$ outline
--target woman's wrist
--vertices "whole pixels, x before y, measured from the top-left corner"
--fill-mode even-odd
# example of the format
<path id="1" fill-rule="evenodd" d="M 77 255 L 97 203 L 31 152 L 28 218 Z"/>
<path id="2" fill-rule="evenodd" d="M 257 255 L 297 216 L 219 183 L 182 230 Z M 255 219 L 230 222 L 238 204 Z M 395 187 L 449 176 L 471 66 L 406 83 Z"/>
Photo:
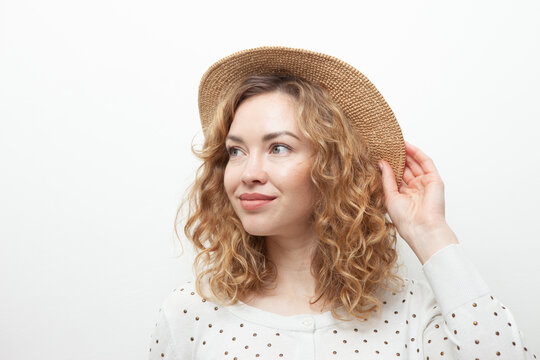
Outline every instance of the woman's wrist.
<path id="1" fill-rule="evenodd" d="M 418 232 L 412 240 L 412 244 L 411 248 L 418 258 L 423 266 L 429 259 L 434 254 L 445 247 L 452 244 L 459 244 L 457 237 L 450 227 L 445 223 L 443 224 L 437 225 Z"/>

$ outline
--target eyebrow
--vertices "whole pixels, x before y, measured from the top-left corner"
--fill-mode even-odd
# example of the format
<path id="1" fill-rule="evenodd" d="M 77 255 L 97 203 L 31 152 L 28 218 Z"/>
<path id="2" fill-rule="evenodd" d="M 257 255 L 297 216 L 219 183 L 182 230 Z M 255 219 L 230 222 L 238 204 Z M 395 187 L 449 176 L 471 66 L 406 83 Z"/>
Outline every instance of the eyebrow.
<path id="1" fill-rule="evenodd" d="M 276 132 L 265 134 L 262 138 L 263 141 L 268 141 L 280 136 L 284 135 L 288 135 L 300 140 L 296 135 L 288 131 L 278 131 L 280 132 Z M 226 139 L 228 139 L 241 143 L 245 143 L 243 139 L 237 136 L 233 135 L 228 135 Z"/>

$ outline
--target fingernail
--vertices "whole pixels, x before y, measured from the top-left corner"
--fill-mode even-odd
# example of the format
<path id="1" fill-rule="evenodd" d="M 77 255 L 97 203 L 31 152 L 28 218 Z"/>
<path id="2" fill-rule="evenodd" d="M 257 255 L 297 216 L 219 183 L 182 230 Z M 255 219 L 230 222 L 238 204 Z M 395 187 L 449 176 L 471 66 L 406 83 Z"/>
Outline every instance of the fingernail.
<path id="1" fill-rule="evenodd" d="M 380 170 L 381 170 L 382 173 L 383 169 L 382 161 L 379 161 L 378 165 Z"/>

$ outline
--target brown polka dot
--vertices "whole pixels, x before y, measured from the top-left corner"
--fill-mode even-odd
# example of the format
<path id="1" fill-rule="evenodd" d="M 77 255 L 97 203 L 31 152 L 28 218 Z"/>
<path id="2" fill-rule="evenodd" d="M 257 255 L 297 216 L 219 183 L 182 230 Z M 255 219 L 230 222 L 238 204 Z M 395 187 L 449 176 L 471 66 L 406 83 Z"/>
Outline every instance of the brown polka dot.
<path id="1" fill-rule="evenodd" d="M 459 344 L 457 347 L 457 350 L 460 350 Z"/>
<path id="2" fill-rule="evenodd" d="M 477 307 L 477 304 L 475 303 L 472 304 L 473 307 Z"/>
<path id="3" fill-rule="evenodd" d="M 376 329 L 372 330 L 376 333 L 379 331 Z"/>
<path id="4" fill-rule="evenodd" d="M 156 344 L 159 343 L 159 340 L 156 340 Z"/>
<path id="5" fill-rule="evenodd" d="M 337 330 L 333 330 L 333 333 L 336 334 L 337 332 Z"/>
<path id="6" fill-rule="evenodd" d="M 444 356 L 444 352 L 441 352 L 440 355 L 443 356 Z"/>
<path id="7" fill-rule="evenodd" d="M 206 343 L 206 341 L 202 341 L 204 342 L 201 344 L 205 345 Z"/>
<path id="8" fill-rule="evenodd" d="M 398 314 L 398 311 L 394 311 L 394 314 Z"/>
<path id="9" fill-rule="evenodd" d="M 333 351 L 334 356 L 336 354 L 338 353 L 335 351 Z"/>
<path id="10" fill-rule="evenodd" d="M 494 316 L 498 316 L 497 312 L 494 312 Z"/>
<path id="11" fill-rule="evenodd" d="M 245 325 L 242 323 L 238 326 L 243 327 Z"/>
<path id="12" fill-rule="evenodd" d="M 283 357 L 283 354 L 281 353 L 280 352 L 279 357 Z"/>
<path id="13" fill-rule="evenodd" d="M 232 337 L 232 341 L 236 341 L 236 337 Z"/>
<path id="14" fill-rule="evenodd" d="M 363 342 L 366 343 L 369 341 L 366 339 L 364 339 Z"/>
<path id="15" fill-rule="evenodd" d="M 195 320 L 198 321 L 199 319 L 198 315 L 197 317 L 196 315 Z"/>
<path id="16" fill-rule="evenodd" d="M 280 336 L 280 333 L 277 333 L 274 335 L 279 336 Z"/>
<path id="17" fill-rule="evenodd" d="M 268 343 L 267 346 L 270 347 L 271 347 L 271 343 Z"/>
<path id="18" fill-rule="evenodd" d="M 253 333 L 254 338 L 256 336 L 258 335 L 255 333 Z"/>
<path id="19" fill-rule="evenodd" d="M 478 325 L 478 322 L 477 321 L 473 321 L 473 325 L 476 325 L 474 326 Z"/>
<path id="20" fill-rule="evenodd" d="M 360 351 L 357 349 L 355 349 L 355 353 L 358 353 Z"/>
<path id="21" fill-rule="evenodd" d="M 211 328 L 212 326 L 212 324 L 208 324 L 208 327 Z"/>
<path id="22" fill-rule="evenodd" d="M 374 351 L 378 354 L 379 354 L 379 351 L 378 350 Z"/>
<path id="23" fill-rule="evenodd" d="M 187 313 L 187 310 L 185 309 L 182 311 L 185 313 Z"/>
<path id="24" fill-rule="evenodd" d="M 202 301 L 203 303 L 207 301 L 207 300 L 203 298 Z"/>
<path id="25" fill-rule="evenodd" d="M 455 317 L 455 313 L 452 313 L 452 317 L 454 318 Z"/>
<path id="26" fill-rule="evenodd" d="M 475 340 L 475 343 L 478 344 L 479 344 L 479 340 Z"/>
<path id="27" fill-rule="evenodd" d="M 496 353 L 497 356 L 500 356 L 500 352 L 498 350 Z"/>
<path id="28" fill-rule="evenodd" d="M 447 341 L 448 339 L 448 337 L 444 337 L 443 340 Z"/>
<path id="29" fill-rule="evenodd" d="M 347 343 L 347 340 L 343 340 L 343 343 Z"/>
<path id="30" fill-rule="evenodd" d="M 397 331 L 394 333 L 399 334 L 400 333 L 399 330 L 395 330 Z"/>
<path id="31" fill-rule="evenodd" d="M 388 320 L 383 321 L 386 323 L 388 323 Z"/>
<path id="32" fill-rule="evenodd" d="M 414 342 L 415 340 L 415 338 L 411 338 L 411 342 Z"/>
<path id="33" fill-rule="evenodd" d="M 389 343 L 385 340 L 384 343 L 386 345 Z"/>
<path id="34" fill-rule="evenodd" d="M 439 325 L 437 324 L 435 324 L 435 328 L 439 328 Z"/>
<path id="35" fill-rule="evenodd" d="M 400 354 L 400 353 L 396 353 L 396 354 L 399 358 Z"/>
<path id="36" fill-rule="evenodd" d="M 228 355 L 228 351 L 225 351 L 224 354 L 227 355 Z"/>
<path id="37" fill-rule="evenodd" d="M 161 353 L 161 357 L 164 357 L 164 353 Z"/>
<path id="38" fill-rule="evenodd" d="M 219 333 L 223 333 L 223 329 L 221 329 L 220 328 Z"/>
<path id="39" fill-rule="evenodd" d="M 254 356 L 259 357 L 260 355 L 258 353 Z"/>
<path id="40" fill-rule="evenodd" d="M 454 330 L 454 334 L 457 334 L 457 330 Z"/>
<path id="41" fill-rule="evenodd" d="M 511 326 L 511 323 L 508 323 L 508 326 Z"/>
<path id="42" fill-rule="evenodd" d="M 358 329 L 356 328 L 353 330 L 356 332 L 358 332 Z"/>
<path id="43" fill-rule="evenodd" d="M 192 337 L 190 337 L 190 341 L 194 341 L 194 338 Z"/>
<path id="44" fill-rule="evenodd" d="M 218 309 L 217 305 L 215 308 L 214 306 L 214 310 L 217 311 Z"/>
<path id="45" fill-rule="evenodd" d="M 248 345 L 245 345 L 245 349 L 248 349 Z"/>
<path id="46" fill-rule="evenodd" d="M 192 292 L 191 291 L 191 295 L 194 295 L 196 293 Z"/>
<path id="47" fill-rule="evenodd" d="M 416 318 L 416 314 L 413 313 L 412 316 L 414 318 Z"/>
<path id="48" fill-rule="evenodd" d="M 430 340 L 429 338 L 428 343 L 431 343 L 431 339 Z"/>
<path id="49" fill-rule="evenodd" d="M 500 335 L 499 331 L 496 331 L 495 333 L 498 337 Z"/>

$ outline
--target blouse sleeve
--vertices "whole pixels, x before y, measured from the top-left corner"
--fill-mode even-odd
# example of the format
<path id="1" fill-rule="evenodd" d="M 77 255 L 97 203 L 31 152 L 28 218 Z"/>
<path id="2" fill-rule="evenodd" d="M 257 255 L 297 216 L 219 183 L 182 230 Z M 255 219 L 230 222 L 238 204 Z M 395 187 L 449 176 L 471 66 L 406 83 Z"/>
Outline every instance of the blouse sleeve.
<path id="1" fill-rule="evenodd" d="M 163 305 L 159 312 L 158 320 L 152 333 L 149 348 L 149 360 L 162 360 L 166 359 L 173 360 L 177 359 L 175 352 L 174 340 L 164 306 Z"/>
<path id="2" fill-rule="evenodd" d="M 422 329 L 423 359 L 500 359 L 533 360 L 537 357 L 529 350 L 524 342 L 524 337 L 510 311 L 494 296 L 472 263 L 465 255 L 461 244 L 452 244 L 438 251 L 423 265 L 422 270 L 432 290 L 423 291 L 426 295 L 423 305 L 427 312 L 426 322 Z"/>

